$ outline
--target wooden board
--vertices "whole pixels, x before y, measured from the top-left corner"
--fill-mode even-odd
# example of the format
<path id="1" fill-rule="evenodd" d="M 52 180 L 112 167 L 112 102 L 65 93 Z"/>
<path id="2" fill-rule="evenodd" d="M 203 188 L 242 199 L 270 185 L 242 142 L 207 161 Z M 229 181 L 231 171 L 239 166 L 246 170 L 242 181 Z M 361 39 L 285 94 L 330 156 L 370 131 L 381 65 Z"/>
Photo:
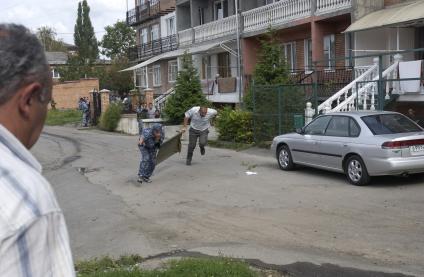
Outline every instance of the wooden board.
<path id="1" fill-rule="evenodd" d="M 181 152 L 181 141 L 182 133 L 178 133 L 177 135 L 166 141 L 161 145 L 161 147 L 158 152 L 156 160 L 156 164 L 158 164 L 164 161 L 173 155 Z"/>

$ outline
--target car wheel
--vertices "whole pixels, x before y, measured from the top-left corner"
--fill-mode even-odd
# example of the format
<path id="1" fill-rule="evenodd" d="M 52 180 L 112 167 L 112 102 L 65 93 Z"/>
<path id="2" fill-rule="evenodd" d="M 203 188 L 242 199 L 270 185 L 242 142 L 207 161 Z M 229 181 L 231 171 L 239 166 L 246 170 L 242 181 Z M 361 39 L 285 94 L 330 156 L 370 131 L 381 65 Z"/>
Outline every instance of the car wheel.
<path id="1" fill-rule="evenodd" d="M 361 186 L 368 184 L 370 181 L 370 177 L 363 161 L 359 156 L 355 155 L 349 158 L 346 163 L 346 174 L 348 179 L 350 183 L 354 185 Z"/>
<path id="2" fill-rule="evenodd" d="M 288 146 L 286 145 L 282 145 L 284 146 L 279 147 L 277 153 L 277 158 L 280 169 L 285 170 L 290 170 L 294 169 L 295 165 L 293 162 L 292 156 Z"/>

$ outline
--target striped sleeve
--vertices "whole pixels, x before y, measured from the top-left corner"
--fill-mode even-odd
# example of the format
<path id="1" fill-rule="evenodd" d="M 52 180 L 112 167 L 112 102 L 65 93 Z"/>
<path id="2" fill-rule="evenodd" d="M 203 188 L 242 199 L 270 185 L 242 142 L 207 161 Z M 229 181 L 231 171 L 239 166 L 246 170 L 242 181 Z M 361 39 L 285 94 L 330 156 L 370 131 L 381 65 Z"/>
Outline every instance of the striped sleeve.
<path id="1" fill-rule="evenodd" d="M 50 213 L 39 218 L 26 228 L 22 229 L 13 236 L 8 238 L 2 242 L 0 247 L 2 254 L 2 258 L 0 270 L 0 276 L 35 277 L 55 276 L 74 277 L 75 275 L 72 258 L 68 242 L 68 234 L 62 213 Z"/>

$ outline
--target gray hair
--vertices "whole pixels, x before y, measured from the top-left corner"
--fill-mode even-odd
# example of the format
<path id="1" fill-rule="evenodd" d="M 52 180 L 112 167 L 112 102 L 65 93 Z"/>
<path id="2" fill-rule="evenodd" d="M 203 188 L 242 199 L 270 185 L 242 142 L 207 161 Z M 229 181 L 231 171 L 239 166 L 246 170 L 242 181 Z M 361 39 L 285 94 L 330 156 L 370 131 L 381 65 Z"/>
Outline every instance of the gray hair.
<path id="1" fill-rule="evenodd" d="M 10 100 L 19 88 L 29 83 L 37 81 L 44 87 L 39 96 L 41 101 L 44 101 L 45 94 L 47 91 L 46 87 L 51 77 L 49 70 L 49 66 L 47 62 L 43 47 L 35 35 L 31 33 L 28 29 L 21 25 L 13 24 L 0 24 L 0 106 Z"/>

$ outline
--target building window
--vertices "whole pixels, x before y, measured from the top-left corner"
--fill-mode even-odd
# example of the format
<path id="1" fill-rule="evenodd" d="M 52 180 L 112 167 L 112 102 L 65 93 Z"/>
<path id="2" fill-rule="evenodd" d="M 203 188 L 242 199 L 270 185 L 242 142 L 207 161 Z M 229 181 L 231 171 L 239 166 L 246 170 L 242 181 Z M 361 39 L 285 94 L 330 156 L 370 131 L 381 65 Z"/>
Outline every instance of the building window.
<path id="1" fill-rule="evenodd" d="M 199 8 L 199 25 L 201 25 L 205 24 L 205 12 L 204 8 Z"/>
<path id="2" fill-rule="evenodd" d="M 148 33 L 147 28 L 143 28 L 141 29 L 140 29 L 139 33 L 140 41 L 140 45 L 146 44 L 148 41 Z"/>
<path id="3" fill-rule="evenodd" d="M 153 68 L 153 86 L 158 87 L 156 86 L 161 86 L 161 69 L 160 65 L 154 65 Z"/>
<path id="4" fill-rule="evenodd" d="M 207 56 L 202 58 L 202 69 L 201 76 L 202 80 L 209 79 L 211 79 L 212 74 L 211 69 L 211 56 L 209 55 Z"/>
<path id="5" fill-rule="evenodd" d="M 231 77 L 230 54 L 227 52 L 223 53 L 219 53 L 218 56 L 218 71 L 219 77 L 224 78 Z"/>
<path id="6" fill-rule="evenodd" d="M 288 68 L 292 71 L 294 71 L 296 68 L 296 46 L 295 42 L 289 42 L 291 43 L 287 43 L 283 44 L 283 53 L 285 57 Z"/>
<path id="7" fill-rule="evenodd" d="M 147 86 L 147 69 L 148 68 L 144 67 L 136 70 L 136 87 L 146 88 Z"/>
<path id="8" fill-rule="evenodd" d="M 305 65 L 304 63 L 305 69 L 305 71 L 312 71 L 313 66 L 312 59 L 312 39 L 305 39 L 304 42 L 304 59 Z"/>
<path id="9" fill-rule="evenodd" d="M 52 72 L 52 77 L 53 79 L 57 79 L 61 78 L 59 71 L 57 69 L 53 68 L 51 72 Z"/>
<path id="10" fill-rule="evenodd" d="M 155 41 L 159 39 L 159 24 L 156 24 L 151 26 L 151 41 Z"/>
<path id="11" fill-rule="evenodd" d="M 335 66 L 335 36 L 333 33 L 332 35 L 328 35 L 324 37 L 324 56 L 325 66 L 329 69 L 333 69 Z"/>
<path id="12" fill-rule="evenodd" d="M 171 17 L 166 20 L 167 31 L 167 35 L 170 36 L 175 35 L 176 33 L 176 27 L 175 20 L 175 16 Z"/>
<path id="13" fill-rule="evenodd" d="M 171 82 L 171 83 L 176 81 L 178 73 L 178 65 L 177 60 L 173 60 L 175 61 L 169 61 L 168 64 L 168 81 Z"/>
<path id="14" fill-rule="evenodd" d="M 222 19 L 226 17 L 228 17 L 228 0 L 219 0 L 214 3 L 214 20 L 217 20 Z"/>

